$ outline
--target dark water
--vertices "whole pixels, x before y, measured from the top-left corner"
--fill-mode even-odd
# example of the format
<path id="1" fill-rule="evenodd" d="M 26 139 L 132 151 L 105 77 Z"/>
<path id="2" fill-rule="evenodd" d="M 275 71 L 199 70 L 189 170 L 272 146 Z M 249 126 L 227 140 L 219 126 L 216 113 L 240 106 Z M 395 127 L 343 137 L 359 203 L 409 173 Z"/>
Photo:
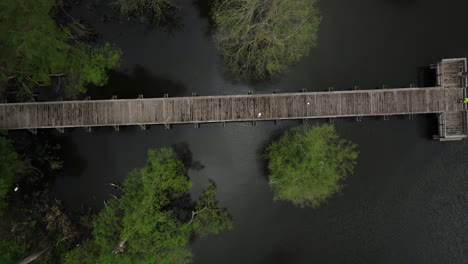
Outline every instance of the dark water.
<path id="1" fill-rule="evenodd" d="M 82 203 L 101 205 L 113 190 L 107 183 L 121 181 L 130 170 L 143 165 L 147 148 L 174 146 L 191 166 L 190 173 L 196 196 L 209 178 L 215 180 L 218 185 L 220 203 L 233 215 L 234 230 L 196 240 L 192 245 L 196 264 L 215 263 L 289 263 L 465 263 L 467 214 L 468 141 L 445 143 L 430 140 L 435 125 L 433 116 L 420 116 L 413 120 L 394 118 L 388 121 L 377 118 L 367 118 L 360 122 L 349 119 L 337 119 L 337 129 L 342 136 L 357 143 L 360 151 L 359 163 L 354 174 L 347 179 L 343 191 L 319 209 L 301 209 L 284 202 L 274 202 L 265 177 L 265 168 L 261 155 L 265 145 L 286 129 L 298 125 L 298 121 L 281 122 L 277 127 L 268 121 L 253 127 L 249 124 L 203 125 L 198 129 L 188 126 L 175 126 L 171 131 L 158 126 L 142 132 L 137 128 L 122 128 L 117 134 L 107 127 L 89 134 L 79 129 L 67 130 L 65 145 L 70 154 L 66 158 L 65 176 L 55 181 L 54 193 L 70 207 L 79 208 Z M 114 94 L 131 98 L 143 93 L 147 97 L 168 93 L 172 96 L 187 96 L 196 91 L 199 95 L 244 94 L 251 89 L 263 94 L 278 89 L 286 93 L 306 88 L 310 90 L 325 90 L 330 86 L 343 90 L 359 84 L 361 88 L 373 88 L 386 84 L 395 87 L 416 83 L 422 78 L 420 68 L 443 58 L 468 56 L 468 37 L 465 20 L 468 0 L 397 0 L 323 1 L 320 5 L 324 17 L 320 33 L 319 46 L 282 78 L 271 84 L 233 84 L 225 80 L 221 68 L 219 55 L 213 46 L 206 14 L 206 1 L 184 1 L 180 3 L 180 20 L 177 27 L 152 29 L 135 23 L 100 22 L 103 12 L 99 7 L 104 1 L 89 0 L 72 9 L 72 14 L 94 25 L 102 40 L 116 43 L 124 52 L 121 69 L 113 74 L 107 87 L 90 91 L 92 98 L 107 98 Z M 87 9 L 90 2 L 98 3 L 98 11 Z"/>

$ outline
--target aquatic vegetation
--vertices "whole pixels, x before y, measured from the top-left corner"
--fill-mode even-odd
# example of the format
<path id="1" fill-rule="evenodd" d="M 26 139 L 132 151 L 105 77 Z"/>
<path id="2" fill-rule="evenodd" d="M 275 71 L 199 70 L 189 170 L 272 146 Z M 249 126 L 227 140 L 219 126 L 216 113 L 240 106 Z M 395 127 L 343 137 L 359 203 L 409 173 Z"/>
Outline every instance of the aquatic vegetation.
<path id="1" fill-rule="evenodd" d="M 324 202 L 334 194 L 342 189 L 341 183 L 348 175 L 352 173 L 358 157 L 355 144 L 339 137 L 336 132 L 335 127 L 331 125 L 326 124 L 319 126 L 301 126 L 293 129 L 287 132 L 279 139 L 268 146 L 265 155 L 270 173 L 269 176 L 269 184 L 273 191 L 275 200 L 281 200 L 290 201 L 295 205 L 303 207 L 317 207 Z"/>
<path id="2" fill-rule="evenodd" d="M 321 19 L 320 12 L 315 5 L 316 1 L 302 0 L 219 0 L 215 2 L 212 16 L 217 28 L 215 39 L 216 45 L 224 57 L 225 69 L 240 78 L 255 79 L 260 79 L 273 76 L 285 71 L 290 66 L 308 54 L 310 49 L 317 44 L 319 26 Z"/>

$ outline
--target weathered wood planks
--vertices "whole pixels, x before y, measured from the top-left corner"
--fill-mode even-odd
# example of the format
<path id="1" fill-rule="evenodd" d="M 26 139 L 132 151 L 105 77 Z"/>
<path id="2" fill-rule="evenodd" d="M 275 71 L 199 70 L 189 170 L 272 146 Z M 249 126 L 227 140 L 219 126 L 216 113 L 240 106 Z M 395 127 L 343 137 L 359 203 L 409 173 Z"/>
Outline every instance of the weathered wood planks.
<path id="1" fill-rule="evenodd" d="M 196 123 L 294 119 L 347 117 L 358 116 L 399 115 L 449 112 L 462 111 L 462 105 L 456 102 L 463 97 L 463 88 L 449 88 L 436 87 L 432 88 L 412 88 L 342 91 L 278 94 L 191 97 L 139 99 L 76 101 L 0 104 L 0 127 L 7 129 L 24 129 L 78 127 L 111 126 Z"/>

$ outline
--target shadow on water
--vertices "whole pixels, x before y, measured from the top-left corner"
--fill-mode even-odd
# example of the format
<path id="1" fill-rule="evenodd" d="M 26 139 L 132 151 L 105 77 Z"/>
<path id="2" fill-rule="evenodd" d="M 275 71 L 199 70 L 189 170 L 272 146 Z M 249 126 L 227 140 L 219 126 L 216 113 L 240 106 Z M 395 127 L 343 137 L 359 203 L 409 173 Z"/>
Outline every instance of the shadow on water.
<path id="1" fill-rule="evenodd" d="M 214 35 L 213 34 L 215 30 L 215 24 L 213 20 L 211 15 L 212 13 L 212 9 L 214 2 L 213 0 L 193 0 L 193 4 L 198 11 L 200 17 L 206 19 L 207 19 L 208 25 L 206 28 L 205 34 L 208 36 Z"/>
<path id="2" fill-rule="evenodd" d="M 146 25 L 144 33 L 148 33 L 155 30 L 160 30 L 169 34 L 169 35 L 173 35 L 178 32 L 182 31 L 184 29 L 184 25 L 182 21 L 182 15 L 178 9 L 174 7 L 173 8 L 169 8 L 169 9 L 161 20 L 162 21 L 145 22 Z M 141 23 L 138 21 L 136 21 L 136 23 Z"/>
<path id="3" fill-rule="evenodd" d="M 152 98 L 163 97 L 165 93 L 169 94 L 171 96 L 179 96 L 183 95 L 186 88 L 182 84 L 166 78 L 152 75 L 148 70 L 138 64 L 130 73 L 114 71 L 109 72 L 109 81 L 106 86 L 89 90 L 88 94 L 93 99 L 108 99 L 115 95 L 119 98 L 126 98 L 124 99 L 136 98 L 141 94 L 146 98 Z"/>
<path id="4" fill-rule="evenodd" d="M 429 67 L 420 67 L 418 68 L 417 79 L 417 86 L 420 87 L 433 87 L 437 85 L 437 81 L 436 70 Z"/>
<path id="5" fill-rule="evenodd" d="M 78 155 L 78 147 L 72 138 L 68 136 L 58 136 L 56 139 L 57 143 L 61 145 L 62 149 L 61 157 L 63 161 L 73 161 L 71 162 L 64 162 L 63 174 L 67 177 L 79 178 L 82 174 L 86 165 L 86 159 Z"/>
<path id="6" fill-rule="evenodd" d="M 174 144 L 172 147 L 175 153 L 177 158 L 182 161 L 186 168 L 196 170 L 198 171 L 204 169 L 205 166 L 200 162 L 198 161 L 194 161 L 193 158 L 193 154 L 189 147 L 188 143 L 182 143 L 178 144 Z"/>
<path id="7" fill-rule="evenodd" d="M 265 258 L 262 262 L 263 263 L 268 264 L 272 263 L 279 264 L 285 264 L 294 263 L 295 255 L 294 253 L 287 249 L 283 247 L 279 247 L 272 250 L 271 254 L 266 257 Z"/>
<path id="8" fill-rule="evenodd" d="M 10 138 L 15 142 L 16 150 L 22 155 L 21 159 L 30 160 L 32 165 L 33 166 L 43 172 L 44 180 L 49 183 L 53 184 L 57 178 L 64 174 L 73 177 L 79 177 L 83 172 L 86 162 L 84 158 L 78 155 L 77 146 L 75 142 L 71 138 L 58 133 L 58 131 L 50 130 L 39 130 L 36 136 L 27 131 L 17 131 L 9 133 Z M 52 169 L 52 162 L 63 162 L 62 169 Z M 69 163 L 65 161 L 73 161 L 73 163 Z"/>

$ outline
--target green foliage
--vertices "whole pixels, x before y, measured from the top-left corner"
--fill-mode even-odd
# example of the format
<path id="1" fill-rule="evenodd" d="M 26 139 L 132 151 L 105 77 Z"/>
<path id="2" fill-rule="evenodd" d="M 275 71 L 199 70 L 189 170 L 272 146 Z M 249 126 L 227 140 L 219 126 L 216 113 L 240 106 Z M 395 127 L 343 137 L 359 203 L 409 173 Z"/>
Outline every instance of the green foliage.
<path id="1" fill-rule="evenodd" d="M 37 86 L 50 86 L 52 78 L 59 78 L 67 96 L 73 96 L 86 90 L 85 86 L 90 83 L 101 86 L 107 82 L 106 70 L 118 67 L 121 51 L 113 47 L 108 43 L 100 47 L 91 48 L 82 43 L 70 44 L 69 38 L 70 32 L 66 29 L 60 29 L 49 15 L 51 9 L 55 1 L 51 0 L 1 0 L 0 8 L 0 83 L 14 80 L 18 85 L 21 95 L 29 98 Z"/>
<path id="2" fill-rule="evenodd" d="M 63 263 L 70 264 L 94 264 L 98 263 L 97 260 L 99 258 L 100 248 L 96 245 L 94 240 L 87 240 L 82 244 L 78 245 L 75 249 L 68 252 L 66 254 L 64 258 Z"/>
<path id="3" fill-rule="evenodd" d="M 318 37 L 318 30 L 321 19 L 319 11 L 315 6 L 316 0 L 216 0 L 212 17 L 218 28 L 215 38 L 216 45 L 223 55 L 226 69 L 241 78 L 259 79 L 278 74 L 286 70 L 288 66 L 296 62 L 309 53 L 310 48 L 315 47 Z"/>
<path id="4" fill-rule="evenodd" d="M 6 200 L 7 194 L 10 190 L 13 183 L 13 175 L 14 177 L 16 167 L 18 163 L 18 156 L 13 147 L 10 141 L 4 137 L 0 137 L 0 215 L 2 215 L 4 210 L 8 205 Z"/>
<path id="5" fill-rule="evenodd" d="M 206 189 L 202 194 L 199 199 L 195 207 L 194 216 L 193 220 L 192 225 L 193 230 L 197 235 L 202 236 L 213 233 L 216 234 L 221 230 L 228 229 L 232 229 L 232 222 L 230 221 L 230 217 L 228 213 L 220 211 L 215 198 L 216 192 L 216 186 L 214 182 L 210 181 Z"/>
<path id="6" fill-rule="evenodd" d="M 135 16 L 142 21 L 148 20 L 148 19 L 154 22 L 162 22 L 165 18 L 165 13 L 169 9 L 174 7 L 171 0 L 114 0 L 114 4 L 119 10 L 122 14 L 128 18 L 131 16 Z"/>
<path id="7" fill-rule="evenodd" d="M 188 245 L 191 238 L 196 235 L 205 235 L 218 232 L 222 229 L 231 228 L 231 221 L 228 214 L 218 208 L 215 200 L 216 186 L 211 182 L 198 203 L 194 205 L 191 215 L 188 210 L 192 208 L 180 208 L 177 204 L 188 203 L 184 199 L 191 185 L 187 178 L 187 171 L 182 162 L 173 158 L 173 153 L 171 149 L 164 148 L 159 150 L 148 150 L 148 164 L 143 168 L 132 171 L 125 180 L 122 186 L 123 196 L 107 202 L 105 208 L 96 218 L 93 228 L 93 239 L 86 241 L 84 245 L 75 249 L 68 254 L 64 260 L 66 264 L 83 263 L 125 263 L 165 263 L 169 264 L 190 263 L 192 255 Z"/>
<path id="8" fill-rule="evenodd" d="M 295 128 L 287 132 L 278 140 L 268 146 L 265 155 L 270 173 L 269 178 L 270 187 L 273 189 L 276 200 L 281 200 L 290 201 L 295 205 L 303 207 L 308 206 L 317 207 L 343 187 L 339 183 L 352 173 L 358 156 L 356 149 L 356 145 L 339 137 L 336 132 L 334 126 L 328 124 L 319 126 L 303 126 Z"/>
<path id="9" fill-rule="evenodd" d="M 0 263 L 5 264 L 16 264 L 24 258 L 26 254 L 24 250 L 25 249 L 21 247 L 13 240 L 2 240 L 4 239 L 0 240 Z"/>

